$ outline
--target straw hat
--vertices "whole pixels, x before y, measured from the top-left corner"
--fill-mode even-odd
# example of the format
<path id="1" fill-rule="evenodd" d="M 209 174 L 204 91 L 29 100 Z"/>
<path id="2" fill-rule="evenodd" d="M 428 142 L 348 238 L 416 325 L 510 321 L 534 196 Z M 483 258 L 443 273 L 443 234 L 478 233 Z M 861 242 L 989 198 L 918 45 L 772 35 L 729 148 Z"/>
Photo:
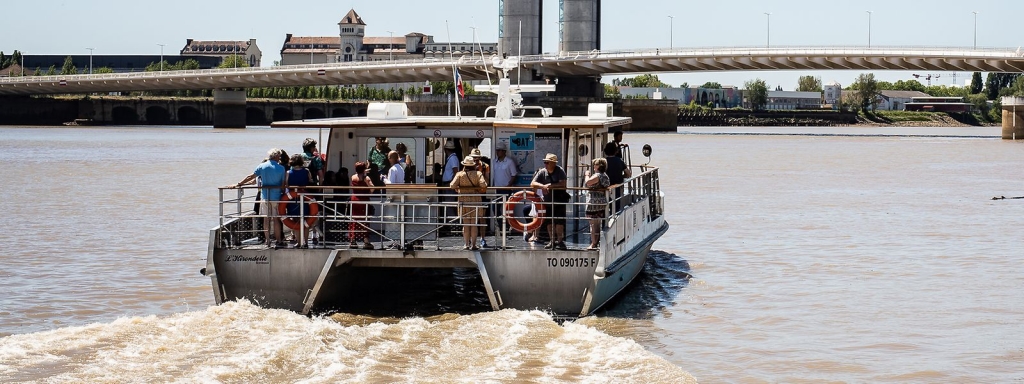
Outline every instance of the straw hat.
<path id="1" fill-rule="evenodd" d="M 455 145 L 454 142 L 450 141 L 449 141 L 444 144 L 444 149 L 454 150 L 455 149 Z"/>
<path id="2" fill-rule="evenodd" d="M 478 158 L 483 157 L 481 151 L 478 149 L 480 148 L 475 148 L 471 150 L 471 152 L 470 156 L 474 158 Z"/>
<path id="3" fill-rule="evenodd" d="M 465 166 L 474 166 L 477 164 L 476 163 L 475 159 L 471 156 L 466 156 L 462 162 L 461 164 Z"/>
<path id="4" fill-rule="evenodd" d="M 555 154 L 552 154 L 550 153 L 546 155 L 543 160 L 545 162 L 549 162 L 556 163 L 558 162 L 557 157 Z"/>
<path id="5" fill-rule="evenodd" d="M 506 143 L 502 142 L 498 142 L 496 146 L 496 150 L 508 150 L 508 146 Z"/>

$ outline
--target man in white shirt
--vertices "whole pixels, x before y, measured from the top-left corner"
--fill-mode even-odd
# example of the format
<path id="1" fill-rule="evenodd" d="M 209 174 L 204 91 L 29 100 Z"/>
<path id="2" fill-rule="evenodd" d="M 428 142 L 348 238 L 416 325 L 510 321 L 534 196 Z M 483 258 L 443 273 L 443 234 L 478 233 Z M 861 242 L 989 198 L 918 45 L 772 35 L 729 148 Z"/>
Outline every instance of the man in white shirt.
<path id="1" fill-rule="evenodd" d="M 383 180 L 385 184 L 403 184 L 405 181 L 405 173 L 404 168 L 400 163 L 400 154 L 396 151 L 392 151 L 388 153 L 388 159 L 391 165 L 386 176 Z"/>
<path id="2" fill-rule="evenodd" d="M 446 158 L 441 180 L 441 185 L 446 186 L 450 183 L 454 176 L 459 170 L 459 161 L 458 157 L 455 153 L 455 144 L 449 140 L 444 146 L 444 151 Z"/>
<path id="3" fill-rule="evenodd" d="M 501 188 L 510 188 L 514 186 L 515 180 L 518 173 L 517 167 L 514 161 L 510 158 L 506 156 L 508 148 L 507 144 L 503 142 L 498 142 L 495 148 L 496 154 L 496 159 L 492 161 L 491 169 L 493 180 L 493 186 Z M 502 193 L 513 193 L 511 189 L 499 191 Z"/>

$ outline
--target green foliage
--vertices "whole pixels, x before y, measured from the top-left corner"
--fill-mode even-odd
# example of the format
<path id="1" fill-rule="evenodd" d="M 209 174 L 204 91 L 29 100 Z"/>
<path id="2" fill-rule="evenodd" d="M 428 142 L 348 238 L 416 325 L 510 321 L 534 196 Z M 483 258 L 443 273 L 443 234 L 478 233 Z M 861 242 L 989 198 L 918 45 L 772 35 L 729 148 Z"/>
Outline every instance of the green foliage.
<path id="1" fill-rule="evenodd" d="M 973 72 L 972 79 L 970 89 L 970 94 L 978 94 L 982 92 L 984 84 L 980 72 Z"/>
<path id="2" fill-rule="evenodd" d="M 38 66 L 33 73 L 32 76 L 40 76 L 43 74 Z"/>
<path id="3" fill-rule="evenodd" d="M 681 83 L 680 88 L 686 89 L 690 87 L 689 86 L 688 82 Z"/>
<path id="4" fill-rule="evenodd" d="M 934 112 L 904 111 L 886 111 L 875 111 L 871 113 L 889 122 L 925 122 L 933 120 Z"/>
<path id="5" fill-rule="evenodd" d="M 985 92 L 989 100 L 996 100 L 1000 95 L 1003 89 L 1011 86 L 1020 75 L 1016 73 L 989 73 L 985 83 Z"/>
<path id="6" fill-rule="evenodd" d="M 629 78 L 613 80 L 613 85 L 633 87 L 653 87 L 668 88 L 672 86 L 661 81 L 660 80 L 657 75 L 649 74 L 644 74 Z"/>
<path id="7" fill-rule="evenodd" d="M 105 74 L 114 73 L 113 69 L 109 67 L 102 67 L 98 68 L 94 68 L 93 73 L 96 74 Z"/>
<path id="8" fill-rule="evenodd" d="M 857 88 L 857 98 L 860 110 L 866 110 L 870 107 L 872 110 L 876 110 L 878 104 L 877 95 L 879 90 L 877 81 L 875 79 L 874 74 L 868 73 L 870 74 L 860 74 L 855 81 L 855 84 Z"/>
<path id="9" fill-rule="evenodd" d="M 970 89 L 966 87 L 951 86 L 943 85 L 933 85 L 925 88 L 923 92 L 931 96 L 940 97 L 965 97 L 969 96 Z"/>
<path id="10" fill-rule="evenodd" d="M 48 69 L 46 73 L 47 76 L 53 76 L 57 74 L 56 67 L 52 65 L 48 68 Z"/>
<path id="11" fill-rule="evenodd" d="M 0 69 L 4 69 L 7 68 L 10 64 L 10 59 L 5 55 L 3 51 L 0 51 Z"/>
<path id="12" fill-rule="evenodd" d="M 62 75 L 73 75 L 78 73 L 78 69 L 74 66 L 73 61 L 71 56 L 67 56 L 64 63 L 60 73 Z"/>
<path id="13" fill-rule="evenodd" d="M 230 56 L 226 56 L 223 60 L 218 66 L 218 68 L 235 68 L 250 67 L 245 57 L 241 55 L 232 55 Z"/>
<path id="14" fill-rule="evenodd" d="M 800 76 L 798 80 L 798 85 L 795 91 L 806 92 L 823 92 L 822 83 L 820 77 L 816 77 L 808 75 L 804 76 Z"/>
<path id="15" fill-rule="evenodd" d="M 1017 77 L 1009 88 L 1007 88 L 1007 92 L 1006 96 L 1024 97 L 1024 77 Z"/>
<path id="16" fill-rule="evenodd" d="M 767 103 L 768 97 L 768 89 L 765 81 L 758 78 L 753 80 L 748 81 L 743 85 L 746 90 L 746 96 L 752 109 L 757 111 L 762 110 Z"/>
<path id="17" fill-rule="evenodd" d="M 716 82 L 706 82 L 699 88 L 710 89 L 721 89 L 722 87 L 720 83 Z"/>
<path id="18" fill-rule="evenodd" d="M 612 85 L 606 84 L 602 84 L 604 88 L 604 98 L 621 98 L 621 94 L 618 87 Z"/>

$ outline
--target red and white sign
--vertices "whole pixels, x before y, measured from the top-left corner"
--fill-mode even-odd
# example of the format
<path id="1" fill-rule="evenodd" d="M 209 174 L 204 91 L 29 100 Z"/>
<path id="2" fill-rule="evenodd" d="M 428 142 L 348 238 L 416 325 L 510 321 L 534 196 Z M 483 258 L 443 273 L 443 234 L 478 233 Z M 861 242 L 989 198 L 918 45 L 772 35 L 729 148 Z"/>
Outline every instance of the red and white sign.
<path id="1" fill-rule="evenodd" d="M 58 86 L 65 86 L 67 85 L 67 81 L 65 79 L 61 79 L 58 84 L 60 85 Z"/>
<path id="2" fill-rule="evenodd" d="M 438 129 L 435 129 L 433 133 L 434 137 L 437 138 L 441 137 L 442 131 Z"/>
<path id="3" fill-rule="evenodd" d="M 483 130 L 477 130 L 476 133 L 477 138 L 484 138 L 484 134 L 485 134 Z"/>
<path id="4" fill-rule="evenodd" d="M 325 69 L 318 69 L 317 74 L 319 76 L 325 76 L 326 74 L 326 73 Z"/>

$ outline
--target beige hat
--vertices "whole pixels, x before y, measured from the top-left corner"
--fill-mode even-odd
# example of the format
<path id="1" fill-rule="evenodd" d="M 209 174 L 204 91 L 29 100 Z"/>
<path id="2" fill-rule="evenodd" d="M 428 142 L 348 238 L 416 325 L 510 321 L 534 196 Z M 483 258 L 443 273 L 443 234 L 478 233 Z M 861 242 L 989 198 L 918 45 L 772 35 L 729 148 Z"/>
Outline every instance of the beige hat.
<path id="1" fill-rule="evenodd" d="M 477 164 L 476 163 L 475 159 L 471 156 L 466 156 L 462 162 L 461 164 L 465 166 L 474 166 Z"/>
<path id="2" fill-rule="evenodd" d="M 450 141 L 449 141 L 444 144 L 444 149 L 449 149 L 453 150 L 455 149 L 455 145 L 454 142 Z"/>
<path id="3" fill-rule="evenodd" d="M 551 162 L 556 163 L 558 162 L 557 157 L 555 154 L 552 154 L 550 153 L 546 155 L 543 160 L 545 162 Z"/>
<path id="4" fill-rule="evenodd" d="M 474 158 L 478 158 L 483 157 L 479 148 L 475 148 L 471 150 L 471 152 L 470 156 Z"/>

